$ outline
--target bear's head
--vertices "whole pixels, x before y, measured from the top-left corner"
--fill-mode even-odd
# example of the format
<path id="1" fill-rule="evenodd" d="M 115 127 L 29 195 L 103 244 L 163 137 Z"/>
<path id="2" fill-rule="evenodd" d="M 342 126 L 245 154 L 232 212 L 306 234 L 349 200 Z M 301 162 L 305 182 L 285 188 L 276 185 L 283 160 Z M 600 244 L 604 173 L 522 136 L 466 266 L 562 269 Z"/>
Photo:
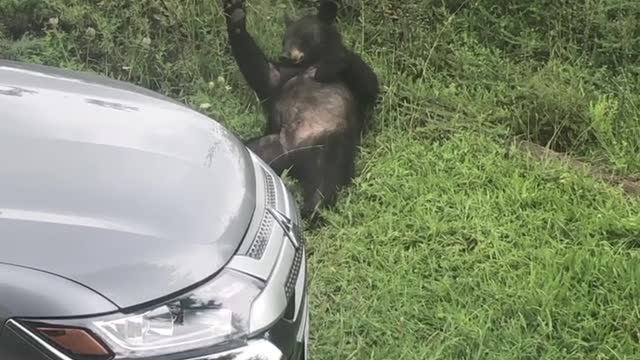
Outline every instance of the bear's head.
<path id="1" fill-rule="evenodd" d="M 330 0 L 324 0 L 320 2 L 317 14 L 313 15 L 307 15 L 295 20 L 291 19 L 288 15 L 284 17 L 286 28 L 283 40 L 283 51 L 280 57 L 281 61 L 286 63 L 303 66 L 307 66 L 315 63 L 320 58 L 328 54 L 333 49 L 341 44 L 341 37 L 334 25 L 338 9 L 337 4 Z"/>

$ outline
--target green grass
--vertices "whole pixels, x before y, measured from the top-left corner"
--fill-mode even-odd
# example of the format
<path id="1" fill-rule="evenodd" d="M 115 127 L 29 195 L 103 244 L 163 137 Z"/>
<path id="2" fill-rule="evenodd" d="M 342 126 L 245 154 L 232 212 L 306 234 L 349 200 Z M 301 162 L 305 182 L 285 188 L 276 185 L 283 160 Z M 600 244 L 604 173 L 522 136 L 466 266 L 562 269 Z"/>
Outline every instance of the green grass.
<path id="1" fill-rule="evenodd" d="M 354 358 L 395 359 L 567 359 L 624 357 L 638 352 L 638 304 L 640 292 L 638 257 L 638 202 L 627 201 L 619 193 L 554 164 L 535 164 L 518 154 L 512 154 L 490 137 L 464 131 L 442 141 L 426 143 L 420 139 L 391 132 L 379 135 L 366 155 L 367 163 L 353 196 L 344 200 L 339 211 L 331 217 L 331 225 L 312 238 L 313 249 L 314 349 L 326 359 L 336 359 L 348 353 Z"/>
<path id="2" fill-rule="evenodd" d="M 328 225 L 309 235 L 314 359 L 640 359 L 640 200 L 560 163 L 533 160 L 507 145 L 516 135 L 631 177 L 640 173 L 640 3 L 623 0 L 525 0 L 346 1 L 350 5 L 339 24 L 348 44 L 363 54 L 381 77 L 385 96 L 375 116 L 376 129 L 364 143 L 354 186 L 342 193 L 337 209 L 327 212 Z M 154 89 L 192 105 L 220 120 L 242 138 L 258 133 L 265 121 L 228 52 L 220 10 L 217 1 L 143 0 L 139 1 L 29 0 L 0 0 L 0 57 L 97 72 Z M 270 54 L 277 54 L 284 13 L 309 1 L 250 1 L 250 29 Z"/>

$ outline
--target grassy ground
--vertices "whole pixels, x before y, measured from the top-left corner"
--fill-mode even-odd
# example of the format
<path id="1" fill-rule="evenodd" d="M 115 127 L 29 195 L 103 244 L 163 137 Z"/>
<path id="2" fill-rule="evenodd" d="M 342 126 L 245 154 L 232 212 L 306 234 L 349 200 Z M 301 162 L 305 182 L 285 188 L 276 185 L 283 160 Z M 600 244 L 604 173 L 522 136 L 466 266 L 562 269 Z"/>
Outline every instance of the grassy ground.
<path id="1" fill-rule="evenodd" d="M 312 351 L 316 359 L 640 359 L 640 200 L 559 163 L 535 161 L 507 145 L 512 136 L 520 136 L 629 177 L 640 175 L 640 3 L 620 0 L 574 0 L 497 1 L 435 0 L 416 1 L 350 0 L 339 24 L 349 45 L 360 51 L 378 72 L 384 85 L 384 98 L 376 116 L 377 128 L 363 145 L 356 185 L 343 193 L 338 208 L 326 214 L 330 223 L 310 236 L 313 310 Z M 76 69 L 91 70 L 158 90 L 217 117 L 242 138 L 259 132 L 264 120 L 229 55 L 217 1 L 142 0 L 138 1 L 26 0 L 0 0 L 0 56 Z M 250 28 L 271 55 L 278 51 L 282 12 L 305 7 L 306 1 L 250 1 Z"/>

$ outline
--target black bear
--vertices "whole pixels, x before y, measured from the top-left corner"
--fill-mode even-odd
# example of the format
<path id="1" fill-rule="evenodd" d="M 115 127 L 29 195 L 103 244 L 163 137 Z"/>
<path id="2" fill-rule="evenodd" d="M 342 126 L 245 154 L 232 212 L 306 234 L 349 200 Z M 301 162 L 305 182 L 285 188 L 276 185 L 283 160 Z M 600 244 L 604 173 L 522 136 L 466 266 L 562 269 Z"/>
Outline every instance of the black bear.
<path id="1" fill-rule="evenodd" d="M 264 135 L 246 141 L 246 145 L 267 163 L 280 176 L 285 169 L 290 169 L 291 175 L 298 180 L 302 188 L 304 203 L 301 210 L 303 216 L 308 219 L 317 209 L 334 205 L 340 188 L 349 184 L 354 176 L 357 151 L 361 137 L 369 127 L 369 118 L 378 99 L 379 87 L 378 78 L 371 68 L 355 53 L 344 46 L 341 37 L 334 24 L 338 6 L 329 0 L 321 2 L 317 14 L 304 16 L 296 20 L 285 17 L 286 30 L 283 42 L 284 50 L 278 62 L 268 60 L 246 29 L 246 15 L 244 0 L 223 0 L 231 52 L 244 78 L 259 98 L 268 119 Z"/>

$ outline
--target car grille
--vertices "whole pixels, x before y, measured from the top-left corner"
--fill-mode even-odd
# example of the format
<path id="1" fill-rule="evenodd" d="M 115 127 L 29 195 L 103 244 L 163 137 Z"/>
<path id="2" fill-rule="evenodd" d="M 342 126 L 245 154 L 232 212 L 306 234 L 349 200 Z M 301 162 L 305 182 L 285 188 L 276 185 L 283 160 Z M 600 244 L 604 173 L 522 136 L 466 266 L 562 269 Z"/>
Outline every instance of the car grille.
<path id="1" fill-rule="evenodd" d="M 261 259 L 266 249 L 274 224 L 274 219 L 270 213 L 265 208 L 259 229 L 255 239 L 246 255 L 257 260 Z M 266 207 L 276 207 L 276 192 L 274 179 L 267 171 L 263 169 L 264 179 L 265 179 L 266 197 Z"/>
<path id="2" fill-rule="evenodd" d="M 274 209 L 277 207 L 276 183 L 272 174 L 262 168 L 264 177 L 265 195 L 265 207 L 257 234 L 246 255 L 254 259 L 259 260 L 262 258 L 268 246 L 275 225 L 277 221 L 269 210 L 269 208 Z M 298 226 L 293 226 L 294 235 L 298 241 L 299 246 L 296 250 L 293 262 L 286 279 L 285 286 L 285 292 L 287 299 L 291 299 L 295 292 L 296 285 L 301 269 L 304 253 L 304 242 L 303 233 Z"/>
<path id="3" fill-rule="evenodd" d="M 273 178 L 272 175 L 265 170 L 263 168 L 264 177 L 266 180 L 266 184 L 267 202 L 267 206 L 272 207 L 272 208 L 276 206 L 276 194 L 275 183 Z"/>
<path id="4" fill-rule="evenodd" d="M 304 242 L 303 235 L 299 228 L 295 226 L 295 235 L 299 242 L 299 247 L 296 251 L 294 258 L 293 264 L 287 279 L 285 286 L 285 293 L 288 300 L 292 295 L 293 295 L 300 270 L 301 265 L 304 252 Z"/>
<path id="5" fill-rule="evenodd" d="M 255 259 L 261 259 L 266 249 L 273 226 L 274 220 L 270 213 L 265 211 L 262 220 L 258 233 L 249 251 L 248 252 L 248 256 Z"/>

